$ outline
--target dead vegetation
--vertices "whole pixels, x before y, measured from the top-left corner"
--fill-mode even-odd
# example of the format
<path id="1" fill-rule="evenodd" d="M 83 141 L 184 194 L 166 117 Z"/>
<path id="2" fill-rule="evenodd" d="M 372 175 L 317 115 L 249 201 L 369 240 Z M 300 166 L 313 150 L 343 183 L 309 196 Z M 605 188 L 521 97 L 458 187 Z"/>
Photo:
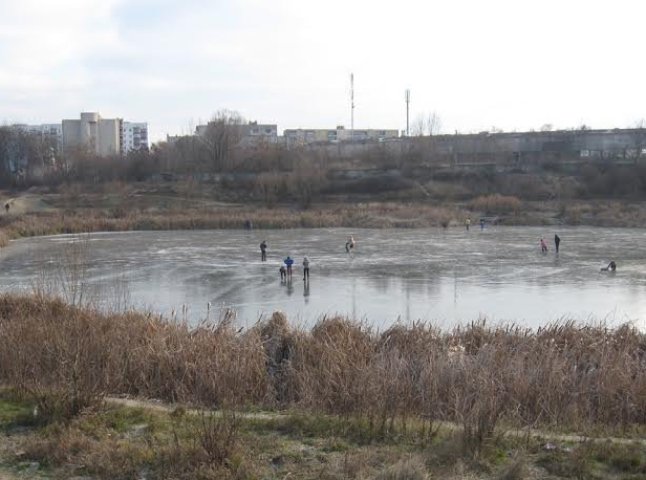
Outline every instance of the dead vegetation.
<path id="1" fill-rule="evenodd" d="M 325 478 L 427 478 L 428 470 L 459 478 L 457 465 L 504 478 L 522 478 L 528 466 L 520 456 L 497 466 L 499 451 L 537 443 L 529 438 L 503 439 L 500 430 L 537 428 L 584 432 L 604 431 L 627 435 L 643 432 L 646 421 L 646 335 L 627 324 L 617 329 L 562 323 L 533 331 L 513 326 L 493 328 L 478 322 L 446 332 L 424 324 L 396 325 L 383 332 L 342 318 L 323 318 L 310 332 L 293 328 L 280 313 L 248 330 L 240 332 L 227 316 L 218 322 L 191 326 L 140 313 L 108 314 L 71 306 L 52 298 L 0 296 L 0 380 L 35 409 L 27 418 L 43 430 L 26 445 L 27 456 L 60 468 L 77 460 L 98 478 L 131 478 L 147 467 L 156 473 L 152 478 L 257 478 L 257 456 L 281 471 L 297 468 L 290 456 L 266 459 L 267 452 L 292 448 L 276 444 L 277 438 L 320 439 L 322 450 L 340 460 Z M 189 415 L 180 407 L 167 415 L 164 433 L 155 433 L 151 421 L 130 420 L 136 433 L 110 433 L 126 420 L 112 417 L 107 426 L 86 425 L 103 415 L 102 400 L 107 393 L 132 395 L 221 409 L 222 415 Z M 616 449 L 599 445 L 582 453 L 530 451 L 542 461 L 544 471 L 593 473 L 598 462 L 635 472 L 646 467 L 641 450 L 627 445 Z M 375 444 L 410 445 L 415 455 L 408 460 L 400 454 L 379 460 L 361 461 L 355 448 Z M 256 409 L 293 411 L 290 416 L 256 417 L 240 413 Z M 446 433 L 446 422 L 461 427 Z"/>
<path id="2" fill-rule="evenodd" d="M 293 329 L 279 312 L 269 320 L 239 334 L 230 319 L 193 326 L 135 312 L 108 315 L 89 309 L 79 309 L 46 297 L 0 297 L 0 379 L 39 402 L 42 415 L 71 417 L 100 401 L 105 393 L 134 395 L 219 408 L 298 408 L 304 411 L 337 414 L 384 437 L 407 428 L 413 422 L 426 422 L 426 432 L 432 436 L 435 421 L 452 421 L 463 425 L 467 448 L 476 451 L 501 421 L 517 427 L 556 426 L 580 431 L 597 426 L 626 430 L 646 424 L 646 336 L 628 324 L 616 329 L 562 323 L 532 331 L 514 326 L 493 328 L 479 322 L 444 333 L 426 324 L 396 325 L 381 333 L 367 325 L 340 318 L 323 318 L 310 332 Z"/>

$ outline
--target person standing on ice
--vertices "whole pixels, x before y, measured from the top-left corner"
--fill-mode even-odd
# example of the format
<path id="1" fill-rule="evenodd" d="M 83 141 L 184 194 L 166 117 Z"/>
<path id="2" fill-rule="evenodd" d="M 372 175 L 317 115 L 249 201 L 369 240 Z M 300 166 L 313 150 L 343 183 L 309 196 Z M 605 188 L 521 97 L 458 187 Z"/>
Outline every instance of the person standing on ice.
<path id="1" fill-rule="evenodd" d="M 286 265 L 286 270 L 287 278 L 291 280 L 292 276 L 292 266 L 294 262 L 294 260 L 289 256 L 287 256 L 284 261 L 285 267 Z"/>
<path id="2" fill-rule="evenodd" d="M 265 262 L 267 258 L 266 256 L 267 244 L 265 240 L 263 240 L 260 245 L 261 255 L 261 261 Z"/>
<path id="3" fill-rule="evenodd" d="M 305 256 L 302 263 L 303 267 L 303 281 L 309 281 L 309 274 L 310 276 L 309 269 L 309 261 L 308 257 Z"/>
<path id="4" fill-rule="evenodd" d="M 349 253 L 351 249 L 353 249 L 355 245 L 355 241 L 353 237 L 354 236 L 350 236 L 345 245 L 346 252 Z"/>

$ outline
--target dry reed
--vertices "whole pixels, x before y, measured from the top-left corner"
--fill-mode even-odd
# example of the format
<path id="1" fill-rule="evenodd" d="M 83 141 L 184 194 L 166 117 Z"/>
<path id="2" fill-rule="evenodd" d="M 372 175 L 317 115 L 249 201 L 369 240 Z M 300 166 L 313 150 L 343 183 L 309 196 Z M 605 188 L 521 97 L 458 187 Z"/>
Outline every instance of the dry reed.
<path id="1" fill-rule="evenodd" d="M 425 324 L 395 326 L 380 334 L 367 325 L 340 318 L 323 318 L 310 332 L 292 328 L 278 312 L 269 320 L 239 334 L 229 319 L 195 327 L 140 313 L 108 314 L 69 306 L 56 299 L 0 296 L 0 380 L 41 401 L 42 407 L 67 417 L 99 402 L 105 393 L 134 395 L 227 408 L 295 408 L 310 412 L 338 414 L 383 435 L 414 421 L 427 421 L 427 433 L 432 434 L 434 421 L 452 421 L 463 425 L 465 448 L 476 452 L 501 421 L 520 427 L 547 426 L 576 429 L 598 426 L 626 428 L 646 425 L 646 335 L 628 324 L 614 329 L 570 323 L 552 324 L 536 331 L 513 327 L 490 327 L 478 322 L 445 333 Z"/>

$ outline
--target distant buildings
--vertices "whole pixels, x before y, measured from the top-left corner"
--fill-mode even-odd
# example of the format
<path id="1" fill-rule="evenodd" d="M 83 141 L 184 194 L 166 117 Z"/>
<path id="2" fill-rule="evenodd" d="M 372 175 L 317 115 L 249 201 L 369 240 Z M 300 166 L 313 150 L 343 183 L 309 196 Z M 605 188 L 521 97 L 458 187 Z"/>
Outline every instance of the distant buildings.
<path id="1" fill-rule="evenodd" d="M 256 120 L 249 123 L 237 125 L 230 125 L 229 127 L 233 128 L 237 127 L 239 129 L 238 133 L 241 144 L 247 146 L 256 145 L 260 143 L 269 143 L 273 144 L 278 143 L 278 126 L 275 124 L 259 124 Z M 195 130 L 195 135 L 199 136 L 203 136 L 207 134 L 210 124 L 198 125 Z"/>
<path id="2" fill-rule="evenodd" d="M 82 112 L 79 119 L 65 119 L 59 124 L 25 125 L 11 125 L 15 129 L 27 133 L 38 136 L 59 154 L 68 153 L 78 148 L 85 148 L 100 156 L 124 155 L 133 150 L 147 150 L 149 146 L 147 122 L 127 122 L 120 119 L 103 119 L 98 112 Z"/>
<path id="3" fill-rule="evenodd" d="M 387 139 L 398 138 L 399 136 L 398 130 L 372 129 L 358 129 L 350 130 L 346 129 L 342 126 L 338 126 L 334 129 L 286 129 L 284 132 L 284 138 L 287 146 L 294 146 L 318 143 L 331 143 L 357 141 L 383 141 Z"/>
<path id="4" fill-rule="evenodd" d="M 238 125 L 240 132 L 240 143 L 245 146 L 256 145 L 260 143 L 269 143 L 274 144 L 283 143 L 287 146 L 291 147 L 309 144 L 325 143 L 373 141 L 381 141 L 400 137 L 397 129 L 361 129 L 349 130 L 340 125 L 333 129 L 285 129 L 282 137 L 278 135 L 278 126 L 274 124 L 260 124 L 254 121 L 247 124 Z M 196 126 L 195 133 L 198 137 L 207 134 L 209 124 Z"/>
<path id="5" fill-rule="evenodd" d="M 130 151 L 148 149 L 148 130 L 147 123 L 126 122 L 121 119 L 104 119 L 96 112 L 82 112 L 79 120 L 62 120 L 63 140 L 63 152 L 78 147 L 88 148 L 96 154 L 101 156 L 120 155 L 125 155 Z"/>
<path id="6" fill-rule="evenodd" d="M 63 152 L 68 153 L 77 148 L 87 148 L 94 153 L 101 156 L 107 156 L 116 155 L 121 153 L 121 121 L 118 119 L 103 119 L 97 112 L 82 112 L 79 120 L 62 120 L 63 132 Z"/>

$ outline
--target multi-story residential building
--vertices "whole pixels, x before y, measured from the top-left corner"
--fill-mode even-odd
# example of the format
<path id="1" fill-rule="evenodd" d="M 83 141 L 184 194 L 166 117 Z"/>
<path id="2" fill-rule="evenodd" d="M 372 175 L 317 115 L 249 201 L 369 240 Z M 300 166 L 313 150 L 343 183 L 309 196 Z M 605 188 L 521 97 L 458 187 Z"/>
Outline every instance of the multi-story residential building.
<path id="1" fill-rule="evenodd" d="M 63 150 L 65 154 L 77 147 L 87 147 L 94 153 L 101 156 L 119 155 L 121 152 L 121 125 L 122 121 L 119 119 L 104 119 L 96 112 L 82 112 L 79 120 L 71 120 L 65 119 L 62 121 L 63 141 Z"/>
<path id="2" fill-rule="evenodd" d="M 270 143 L 276 143 L 278 139 L 278 128 L 276 124 L 259 124 L 255 121 L 243 126 L 243 140 L 254 142 L 263 141 Z"/>
<path id="3" fill-rule="evenodd" d="M 350 130 L 346 129 L 342 126 L 338 126 L 334 129 L 286 129 L 284 132 L 285 143 L 290 146 L 318 143 L 332 143 L 350 141 L 381 141 L 391 138 L 397 138 L 399 135 L 398 130 L 374 129 L 358 129 Z"/>
<path id="4" fill-rule="evenodd" d="M 256 121 L 253 121 L 246 124 L 239 125 L 240 143 L 244 145 L 255 145 L 263 142 L 268 143 L 278 143 L 278 128 L 276 124 L 260 124 Z M 209 124 L 204 125 L 198 125 L 195 130 L 195 134 L 198 136 L 204 136 L 208 130 Z"/>
<path id="5" fill-rule="evenodd" d="M 148 125 L 144 122 L 130 122 L 122 121 L 121 128 L 121 154 L 126 155 L 129 151 L 147 150 L 149 149 L 148 136 Z"/>
<path id="6" fill-rule="evenodd" d="M 62 136 L 62 124 L 56 124 L 28 125 L 22 124 L 13 124 L 12 128 L 31 134 L 39 136 L 42 142 L 55 150 L 55 152 L 60 152 L 62 149 L 63 134 Z"/>

